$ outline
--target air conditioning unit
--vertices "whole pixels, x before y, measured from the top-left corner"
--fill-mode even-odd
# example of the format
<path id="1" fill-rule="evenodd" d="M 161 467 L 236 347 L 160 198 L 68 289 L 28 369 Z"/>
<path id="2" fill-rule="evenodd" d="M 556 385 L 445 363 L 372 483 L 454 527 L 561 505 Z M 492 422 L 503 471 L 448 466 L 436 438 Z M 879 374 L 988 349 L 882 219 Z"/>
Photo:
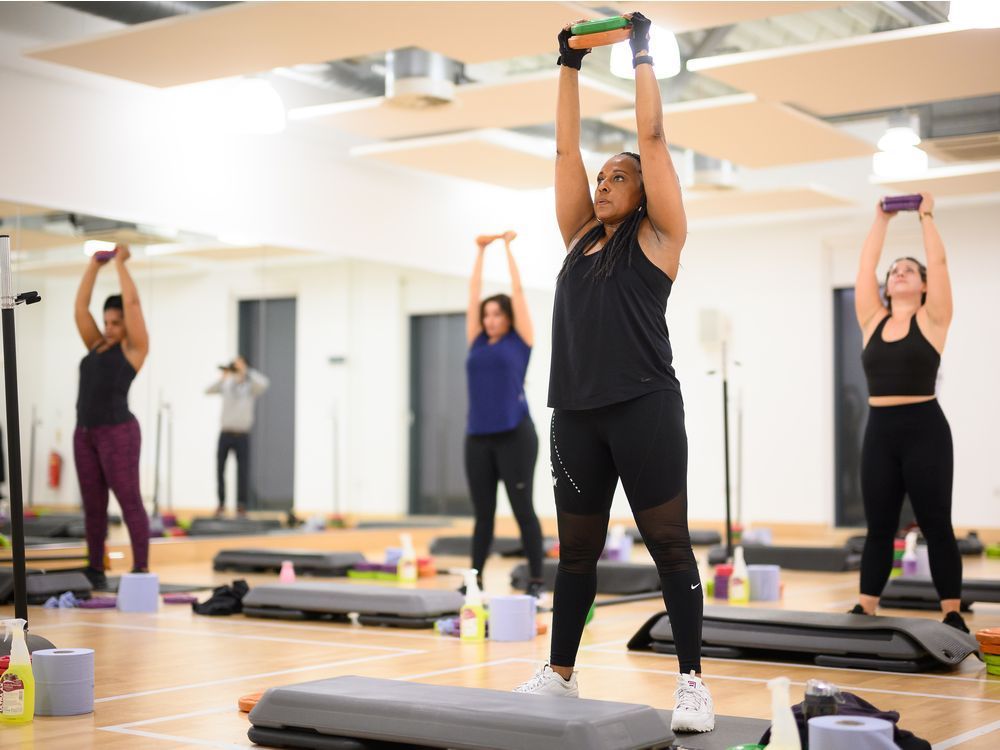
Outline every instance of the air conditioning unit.
<path id="1" fill-rule="evenodd" d="M 425 109 L 449 105 L 454 101 L 456 87 L 454 82 L 461 70 L 460 64 L 442 55 L 415 48 L 389 51 L 386 56 L 386 69 L 385 94 L 386 102 L 394 106 L 410 109 Z"/>

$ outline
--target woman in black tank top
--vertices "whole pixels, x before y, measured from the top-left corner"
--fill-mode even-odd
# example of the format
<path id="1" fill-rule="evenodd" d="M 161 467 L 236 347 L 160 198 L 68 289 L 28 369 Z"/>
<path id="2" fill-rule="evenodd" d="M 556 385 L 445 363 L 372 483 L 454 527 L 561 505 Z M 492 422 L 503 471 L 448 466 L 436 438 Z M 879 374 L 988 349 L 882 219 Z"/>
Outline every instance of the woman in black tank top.
<path id="1" fill-rule="evenodd" d="M 862 449 L 861 482 L 868 532 L 862 558 L 859 603 L 852 613 L 873 615 L 893 566 L 893 547 L 904 497 L 909 495 L 919 528 L 927 542 L 931 573 L 947 623 L 967 632 L 960 610 L 962 562 L 951 521 L 953 450 L 950 427 L 935 397 L 935 380 L 952 314 L 952 296 L 944 246 L 933 220 L 933 197 L 924 193 L 918 212 L 927 260 L 926 267 L 914 258 L 900 258 L 892 263 L 885 279 L 885 305 L 880 296 L 876 273 L 888 226 L 894 215 L 877 206 L 875 221 L 863 247 L 855 290 L 856 315 L 865 340 L 862 361 L 868 383 L 870 409 Z"/>
<path id="2" fill-rule="evenodd" d="M 136 286 L 126 266 L 131 253 L 126 245 L 115 247 L 113 260 L 95 255 L 86 269 L 77 294 L 74 313 L 76 325 L 87 352 L 80 365 L 76 429 L 74 433 L 74 456 L 83 505 L 89 564 L 85 572 L 99 591 L 105 584 L 104 550 L 108 524 L 109 490 L 115 494 L 131 540 L 133 572 L 148 570 L 149 520 L 142 502 L 139 485 L 139 459 L 141 443 L 139 424 L 128 408 L 128 391 L 133 380 L 145 361 L 150 345 Z M 104 332 L 100 330 L 89 309 L 97 274 L 103 265 L 109 262 L 115 267 L 121 289 L 121 295 L 113 295 L 106 300 L 103 312 Z"/>
<path id="3" fill-rule="evenodd" d="M 636 119 L 639 153 L 623 152 L 606 161 L 591 192 L 580 149 L 579 69 L 585 52 L 568 48 L 569 26 L 559 36 L 561 57 L 557 113 L 556 214 L 567 252 L 557 283 L 554 303 L 549 405 L 554 408 L 550 433 L 550 458 L 559 525 L 560 559 L 554 592 L 551 661 L 518 691 L 572 696 L 577 694 L 574 664 L 587 614 L 596 593 L 597 563 L 604 548 L 614 492 L 620 480 L 639 529 L 658 570 L 680 664 L 672 723 L 673 731 L 709 731 L 715 726 L 712 700 L 699 675 L 703 592 L 687 526 L 687 445 L 680 387 L 674 372 L 665 311 L 688 231 L 679 182 L 665 141 L 660 93 L 647 49 L 649 21 L 639 13 L 631 14 L 636 93 Z"/>

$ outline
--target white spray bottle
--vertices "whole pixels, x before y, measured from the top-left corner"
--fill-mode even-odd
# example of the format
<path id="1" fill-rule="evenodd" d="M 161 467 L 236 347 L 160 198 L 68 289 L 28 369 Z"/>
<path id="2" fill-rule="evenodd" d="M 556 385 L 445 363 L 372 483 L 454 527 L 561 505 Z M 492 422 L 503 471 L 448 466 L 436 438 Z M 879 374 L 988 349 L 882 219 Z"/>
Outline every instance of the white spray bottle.
<path id="1" fill-rule="evenodd" d="M 3 621 L 4 633 L 4 640 L 11 639 L 10 664 L 0 679 L 0 724 L 14 724 L 27 723 L 33 721 L 35 706 L 35 681 L 31 665 L 30 656 L 25 639 L 25 619 L 8 619 Z"/>
<path id="2" fill-rule="evenodd" d="M 466 592 L 464 602 L 459 614 L 460 622 L 460 639 L 465 642 L 481 642 L 485 640 L 487 615 L 483 602 L 477 579 L 478 571 L 474 569 L 464 571 Z"/>
<path id="3" fill-rule="evenodd" d="M 397 575 L 400 582 L 409 583 L 417 582 L 418 577 L 418 566 L 416 553 L 413 544 L 411 534 L 403 533 L 401 537 L 402 552 L 397 564 Z"/>
<path id="4" fill-rule="evenodd" d="M 802 750 L 800 735 L 797 724 L 790 706 L 790 680 L 786 677 L 781 676 L 770 680 L 767 685 L 771 692 L 772 704 L 772 721 L 770 742 L 768 746 L 768 750 Z"/>

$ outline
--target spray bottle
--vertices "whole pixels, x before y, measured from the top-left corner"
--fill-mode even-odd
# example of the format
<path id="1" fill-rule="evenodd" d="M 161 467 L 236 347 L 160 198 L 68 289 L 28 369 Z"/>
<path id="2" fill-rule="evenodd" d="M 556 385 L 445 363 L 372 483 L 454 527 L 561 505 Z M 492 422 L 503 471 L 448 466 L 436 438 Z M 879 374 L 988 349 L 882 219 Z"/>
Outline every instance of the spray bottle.
<path id="1" fill-rule="evenodd" d="M 405 533 L 400 535 L 402 547 L 402 552 L 397 563 L 397 576 L 400 582 L 409 583 L 417 582 L 418 576 L 418 567 L 416 554 L 413 544 L 411 535 Z"/>
<path id="2" fill-rule="evenodd" d="M 771 692 L 772 704 L 772 721 L 770 742 L 768 746 L 769 750 L 802 750 L 801 740 L 797 724 L 790 706 L 790 680 L 784 676 L 771 679 L 767 684 Z"/>
<path id="3" fill-rule="evenodd" d="M 749 602 L 750 597 L 749 573 L 745 560 L 744 551 L 742 546 L 736 546 L 734 550 L 734 556 L 733 571 L 730 577 L 728 587 L 728 599 L 730 603 L 737 604 L 745 604 Z"/>
<path id="4" fill-rule="evenodd" d="M 477 580 L 478 570 L 470 569 L 464 572 L 466 592 L 464 602 L 460 612 L 460 639 L 465 642 L 481 642 L 485 640 L 486 632 L 486 611 L 483 605 L 481 593 Z"/>
<path id="5" fill-rule="evenodd" d="M 912 530 L 905 536 L 905 550 L 902 559 L 902 576 L 911 576 L 916 575 L 918 566 L 918 559 L 916 554 L 917 534 L 916 530 Z"/>
<path id="6" fill-rule="evenodd" d="M 8 619 L 3 621 L 5 641 L 8 637 L 11 641 L 10 664 L 0 679 L 0 724 L 15 724 L 32 722 L 35 708 L 35 682 L 24 632 L 26 622 L 22 619 Z"/>

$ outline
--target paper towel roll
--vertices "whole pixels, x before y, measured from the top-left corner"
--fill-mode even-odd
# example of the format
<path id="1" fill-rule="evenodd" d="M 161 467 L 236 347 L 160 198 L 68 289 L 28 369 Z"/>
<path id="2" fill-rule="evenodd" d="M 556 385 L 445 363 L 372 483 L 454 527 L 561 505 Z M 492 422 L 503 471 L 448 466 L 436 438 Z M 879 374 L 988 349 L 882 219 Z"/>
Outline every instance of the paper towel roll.
<path id="1" fill-rule="evenodd" d="M 893 740 L 893 724 L 887 720 L 870 717 L 834 716 L 815 717 L 808 722 L 808 734 L 810 750 L 899 750 Z"/>
<path id="2" fill-rule="evenodd" d="M 748 572 L 751 601 L 776 601 L 780 599 L 780 567 L 776 565 L 748 565 Z"/>
<path id="3" fill-rule="evenodd" d="M 536 618 L 536 598 L 528 595 L 512 595 L 510 596 L 494 596 L 489 599 L 489 639 L 495 641 L 529 641 L 534 639 L 537 633 Z"/>
<path id="4" fill-rule="evenodd" d="M 36 684 L 35 703 L 37 716 L 66 716 L 92 713 L 94 701 L 94 650 L 82 648 L 36 650 L 32 655 L 32 667 Z"/>

